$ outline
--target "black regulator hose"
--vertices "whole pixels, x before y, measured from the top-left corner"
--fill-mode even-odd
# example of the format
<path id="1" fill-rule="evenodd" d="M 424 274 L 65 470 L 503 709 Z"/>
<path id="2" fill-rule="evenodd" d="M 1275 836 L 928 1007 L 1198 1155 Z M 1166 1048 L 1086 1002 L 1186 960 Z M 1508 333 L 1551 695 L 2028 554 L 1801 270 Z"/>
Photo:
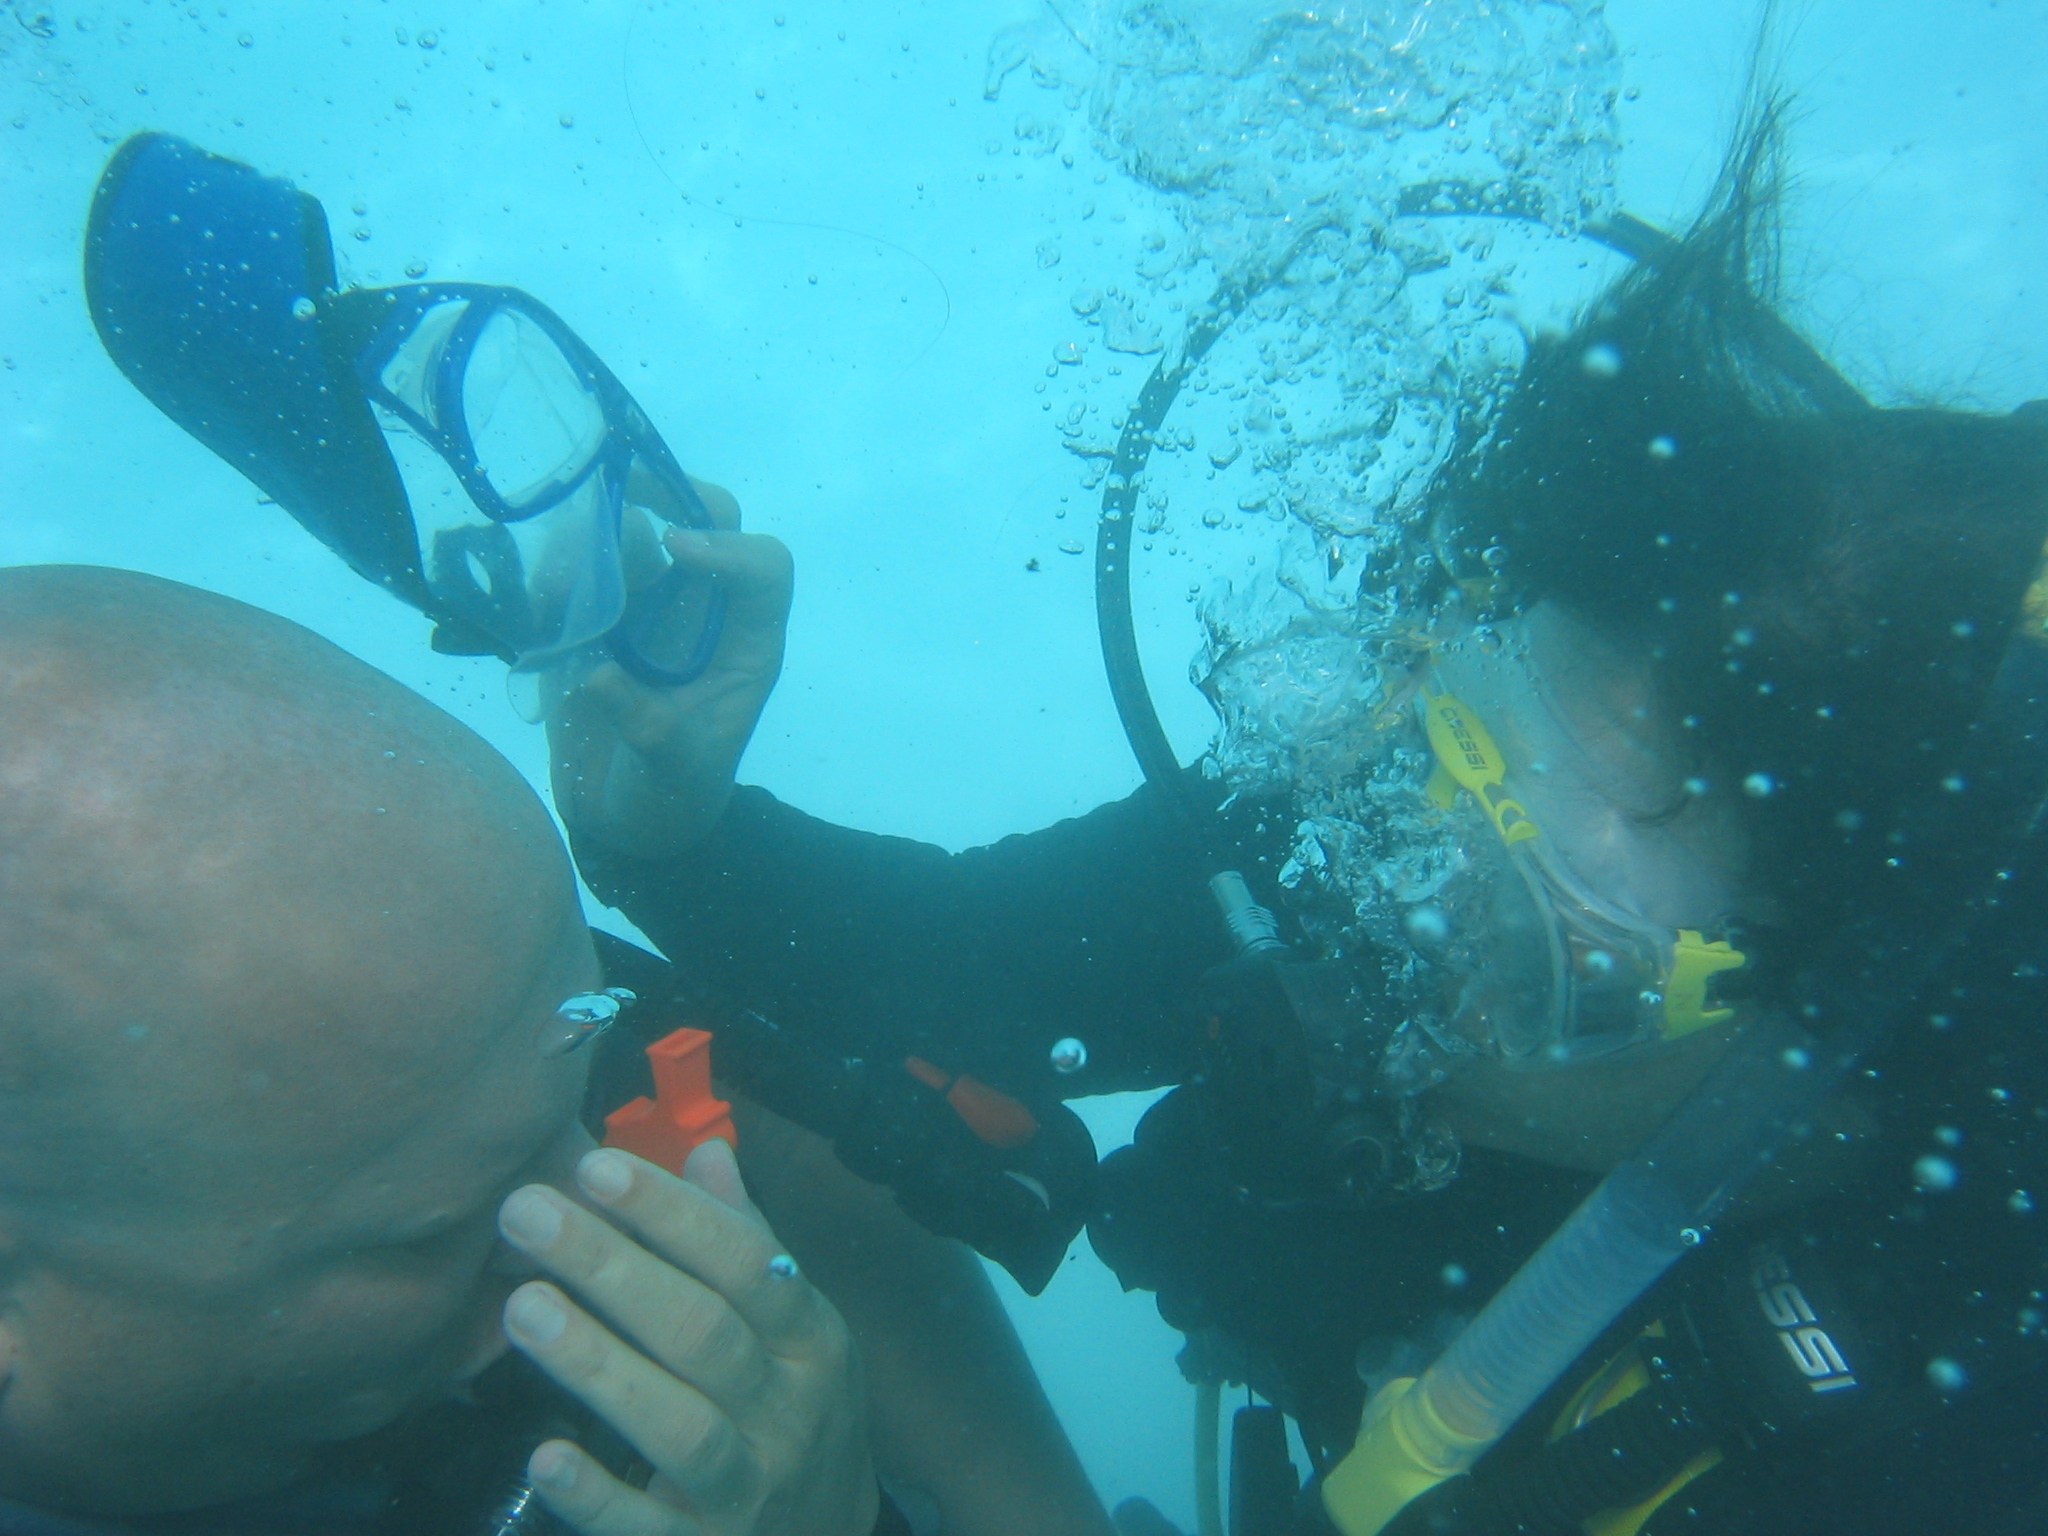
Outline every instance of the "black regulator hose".
<path id="1" fill-rule="evenodd" d="M 1144 471 L 1159 430 L 1187 378 L 1255 296 L 1282 271 L 1303 242 L 1298 240 L 1275 269 L 1225 280 L 1195 316 L 1180 350 L 1170 352 L 1155 366 L 1124 422 L 1105 484 L 1095 546 L 1095 585 L 1098 628 L 1109 686 L 1120 721 L 1146 780 L 1184 814 L 1193 810 L 1179 762 L 1163 728 L 1146 681 L 1136 639 L 1131 600 L 1131 558 L 1136 505 Z M 1325 225 L 1301 237 L 1306 240 Z"/>

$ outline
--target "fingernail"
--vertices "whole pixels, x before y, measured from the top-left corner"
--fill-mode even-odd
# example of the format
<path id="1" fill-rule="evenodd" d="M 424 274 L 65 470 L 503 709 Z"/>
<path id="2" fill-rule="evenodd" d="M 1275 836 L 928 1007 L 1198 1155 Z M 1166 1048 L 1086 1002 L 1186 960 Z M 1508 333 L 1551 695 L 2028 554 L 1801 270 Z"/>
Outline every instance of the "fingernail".
<path id="1" fill-rule="evenodd" d="M 539 1446 L 530 1458 L 528 1472 L 532 1482 L 560 1491 L 574 1488 L 578 1474 L 577 1456 L 566 1446 L 550 1442 Z"/>
<path id="2" fill-rule="evenodd" d="M 631 1187 L 633 1174 L 629 1160 L 611 1149 L 599 1149 L 585 1155 L 578 1164 L 577 1175 L 580 1184 L 593 1198 L 609 1202 L 621 1198 Z"/>
<path id="3" fill-rule="evenodd" d="M 558 1238 L 562 1229 L 562 1215 L 552 1201 L 533 1188 L 522 1188 L 511 1195 L 502 1203 L 499 1214 L 500 1231 L 515 1245 L 530 1250 L 547 1247 Z"/>
<path id="4" fill-rule="evenodd" d="M 505 1317 L 507 1329 L 520 1341 L 532 1346 L 545 1346 L 560 1338 L 567 1326 L 567 1315 L 543 1286 L 529 1285 L 516 1290 L 507 1303 Z"/>

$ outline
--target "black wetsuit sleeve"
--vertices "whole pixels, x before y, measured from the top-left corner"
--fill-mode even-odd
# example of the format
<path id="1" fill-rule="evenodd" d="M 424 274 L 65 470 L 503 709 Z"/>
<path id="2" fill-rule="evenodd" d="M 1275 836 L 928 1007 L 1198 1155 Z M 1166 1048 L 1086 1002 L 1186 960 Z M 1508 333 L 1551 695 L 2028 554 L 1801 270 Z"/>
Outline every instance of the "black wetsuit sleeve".
<path id="1" fill-rule="evenodd" d="M 583 846 L 578 862 L 593 891 L 636 923 L 689 978 L 725 1004 L 747 1007 L 853 1054 L 918 1055 L 1028 1097 L 1065 1097 L 1166 1084 L 1186 1076 L 1193 1048 L 1193 995 L 1201 974 L 1228 956 L 1227 940 L 1205 885 L 1220 848 L 1270 896 L 1270 884 L 1220 820 L 1193 832 L 1182 812 L 1151 786 L 1076 819 L 956 854 L 910 840 L 855 831 L 806 816 L 761 789 L 742 787 L 711 837 L 685 858 L 663 863 L 633 861 Z M 1050 1047 L 1066 1036 L 1085 1042 L 1089 1065 L 1069 1078 L 1051 1072 Z M 1256 835 L 1257 813 L 1250 809 L 1230 824 Z"/>

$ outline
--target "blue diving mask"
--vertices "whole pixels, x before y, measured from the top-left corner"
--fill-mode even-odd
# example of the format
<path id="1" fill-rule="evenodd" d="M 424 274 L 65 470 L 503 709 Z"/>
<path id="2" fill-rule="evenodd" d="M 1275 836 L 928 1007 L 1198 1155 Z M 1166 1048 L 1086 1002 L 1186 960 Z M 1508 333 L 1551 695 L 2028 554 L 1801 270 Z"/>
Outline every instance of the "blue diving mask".
<path id="1" fill-rule="evenodd" d="M 517 289 L 471 284 L 424 284 L 337 294 L 325 305 L 402 473 L 423 560 L 424 581 L 438 613 L 492 640 L 518 673 L 540 673 L 601 646 L 632 675 L 657 686 L 678 686 L 702 674 L 716 648 L 722 621 L 722 594 L 668 561 L 658 536 L 663 525 L 709 529 L 713 521 L 687 475 L 616 376 L 549 307 Z"/>
<path id="2" fill-rule="evenodd" d="M 515 681 L 565 683 L 579 667 L 608 655 L 645 683 L 675 687 L 701 675 L 718 646 L 724 601 L 715 585 L 670 563 L 659 534 L 665 526 L 711 527 L 711 520 L 688 477 L 620 381 L 549 308 L 517 289 L 453 283 L 340 292 L 326 219 L 319 202 L 289 184 L 165 134 L 143 134 L 121 146 L 102 175 L 88 222 L 84 265 L 88 303 L 108 355 L 159 408 L 251 480 L 353 568 L 436 621 L 435 648 L 458 654 L 496 654 L 513 666 Z"/>

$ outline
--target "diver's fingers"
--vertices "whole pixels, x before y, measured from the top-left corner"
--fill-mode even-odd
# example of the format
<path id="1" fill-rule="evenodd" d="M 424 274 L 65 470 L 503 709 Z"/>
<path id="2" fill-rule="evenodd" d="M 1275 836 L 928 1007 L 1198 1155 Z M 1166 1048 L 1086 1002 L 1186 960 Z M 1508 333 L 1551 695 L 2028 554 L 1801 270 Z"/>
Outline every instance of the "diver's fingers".
<path id="1" fill-rule="evenodd" d="M 691 476 L 686 476 L 711 518 L 714 529 L 737 530 L 741 527 L 741 508 L 731 492 L 722 486 Z"/>
<path id="2" fill-rule="evenodd" d="M 682 1172 L 685 1180 L 711 1193 L 727 1205 L 746 1213 L 765 1223 L 766 1219 L 752 1201 L 746 1190 L 733 1148 L 720 1137 L 713 1137 L 691 1150 Z"/>
<path id="3" fill-rule="evenodd" d="M 665 533 L 665 543 L 677 566 L 719 578 L 727 590 L 727 625 L 780 630 L 789 613 L 793 594 L 793 559 L 786 545 L 769 535 L 673 528 Z"/>
<path id="4" fill-rule="evenodd" d="M 505 1238 L 602 1315 L 655 1362 L 720 1404 L 752 1400 L 767 1390 L 774 1361 L 747 1323 L 715 1292 L 552 1189 L 536 1185 L 516 1190 L 501 1207 L 500 1226 Z"/>
<path id="5" fill-rule="evenodd" d="M 576 699 L 592 707 L 629 747 L 643 753 L 658 753 L 670 740 L 679 723 L 678 706 L 668 695 L 675 690 L 662 690 L 634 678 L 615 662 L 607 661 L 592 670 L 578 687 Z"/>
<path id="6" fill-rule="evenodd" d="M 511 1340 L 561 1386 L 585 1403 L 684 1493 L 693 1507 L 714 1510 L 744 1504 L 756 1492 L 759 1472 L 750 1448 L 736 1426 L 700 1392 L 624 1343 L 550 1283 L 531 1282 L 514 1291 L 504 1310 L 505 1328 Z"/>
<path id="7" fill-rule="evenodd" d="M 702 1536 L 705 1527 L 685 1512 L 624 1484 L 572 1443 L 556 1440 L 543 1443 L 529 1458 L 528 1477 L 549 1510 L 583 1536 Z"/>
<path id="8" fill-rule="evenodd" d="M 850 1348 L 844 1325 L 830 1306 L 799 1272 L 768 1227 L 758 1217 L 733 1207 L 714 1194 L 630 1154 L 603 1147 L 578 1162 L 577 1180 L 591 1198 L 628 1224 L 648 1248 L 718 1292 L 772 1353 L 787 1359 L 832 1358 Z"/>

